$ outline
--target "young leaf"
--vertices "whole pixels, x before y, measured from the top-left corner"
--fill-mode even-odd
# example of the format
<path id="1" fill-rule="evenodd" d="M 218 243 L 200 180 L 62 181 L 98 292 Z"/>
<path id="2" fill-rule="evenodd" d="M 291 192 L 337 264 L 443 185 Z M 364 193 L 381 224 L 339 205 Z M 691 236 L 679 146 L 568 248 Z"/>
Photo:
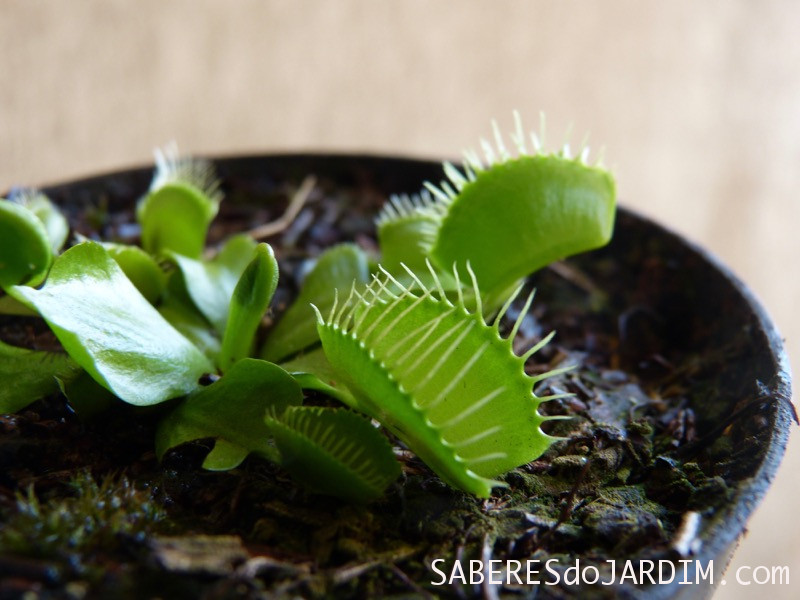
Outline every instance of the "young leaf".
<path id="1" fill-rule="evenodd" d="M 521 357 L 513 353 L 512 342 L 520 320 L 507 339 L 500 336 L 498 324 L 510 301 L 492 324 L 485 323 L 480 306 L 470 312 L 460 298 L 452 303 L 444 293 L 432 291 L 418 283 L 418 294 L 403 286 L 385 270 L 382 277 L 372 282 L 362 294 L 354 291 L 338 311 L 335 307 L 326 320 L 317 312 L 319 332 L 324 351 L 341 380 L 345 382 L 357 399 L 354 406 L 386 425 L 449 484 L 480 496 L 488 496 L 492 487 L 501 483 L 489 479 L 538 457 L 554 440 L 539 428 L 549 418 L 538 413 L 538 405 L 549 398 L 537 398 L 532 391 L 534 383 L 548 375 L 530 377 L 524 371 L 525 361 L 538 346 Z M 476 296 L 478 284 L 470 271 Z"/>
<path id="2" fill-rule="evenodd" d="M 102 243 L 104 247 L 139 291 L 151 304 L 155 304 L 160 298 L 166 287 L 166 276 L 153 257 L 136 246 L 112 243 Z"/>
<path id="3" fill-rule="evenodd" d="M 136 405 L 148 405 L 186 394 L 196 388 L 199 377 L 212 370 L 212 366 L 202 353 L 162 318 L 137 290 L 102 245 L 94 242 L 84 242 L 69 249 L 56 260 L 45 285 L 39 290 L 22 286 L 11 287 L 10 294 L 35 308 L 48 323 L 70 356 L 100 383 L 124 401 Z"/>
<path id="4" fill-rule="evenodd" d="M 43 224 L 49 240 L 53 254 L 57 254 L 61 249 L 66 241 L 69 233 L 69 226 L 67 220 L 60 211 L 45 194 L 35 189 L 23 188 L 13 192 L 10 200 L 30 210 Z"/>
<path id="5" fill-rule="evenodd" d="M 200 257 L 204 247 L 208 226 L 217 213 L 221 197 L 219 185 L 210 163 L 203 160 L 178 157 L 177 150 L 174 146 L 156 153 L 156 170 L 149 193 L 141 200 L 137 209 L 137 217 L 142 227 L 142 247 L 152 254 L 160 254 L 166 251 L 171 251 L 187 257 L 196 259 Z"/>
<path id="6" fill-rule="evenodd" d="M 406 196 L 392 196 L 384 206 L 376 220 L 378 238 L 381 251 L 381 265 L 405 285 L 411 285 L 415 282 L 407 270 L 408 268 L 427 287 L 439 285 L 449 293 L 458 293 L 456 289 L 456 281 L 449 270 L 436 269 L 436 281 L 428 268 L 429 257 L 437 236 L 446 207 L 442 202 L 436 202 L 426 189 L 420 195 Z M 471 293 L 471 287 L 461 292 Z"/>
<path id="7" fill-rule="evenodd" d="M 278 265 L 271 247 L 265 243 L 261 243 L 256 248 L 254 257 L 242 274 L 231 297 L 229 314 L 223 339 L 219 362 L 221 370 L 226 371 L 237 361 L 251 354 L 257 329 L 272 299 L 278 283 Z"/>
<path id="8" fill-rule="evenodd" d="M 390 273 L 403 275 L 402 263 L 417 273 L 427 272 L 426 261 L 435 242 L 441 219 L 442 204 L 435 202 L 429 192 L 425 190 L 419 195 L 392 196 L 384 206 L 376 219 L 377 235 L 381 252 L 381 263 Z"/>
<path id="9" fill-rule="evenodd" d="M 222 337 L 224 333 L 230 307 L 231 296 L 244 270 L 251 261 L 257 243 L 244 233 L 228 239 L 218 254 L 210 260 L 197 260 L 174 253 L 170 254 L 182 273 L 186 290 L 196 306 Z"/>
<path id="10" fill-rule="evenodd" d="M 205 438 L 216 438 L 215 447 L 205 460 L 203 467 L 214 470 L 234 469 L 251 451 L 274 459 L 275 449 L 269 444 L 270 432 L 263 420 L 267 411 L 273 411 L 278 415 L 289 406 L 298 405 L 302 400 L 301 388 L 288 373 L 274 364 L 259 360 L 246 358 L 239 361 L 220 379 L 209 386 L 198 390 L 185 400 L 160 423 L 156 436 L 156 454 L 160 460 L 167 450 L 189 441 Z"/>
<path id="11" fill-rule="evenodd" d="M 350 288 L 354 281 L 358 284 L 369 282 L 369 269 L 367 257 L 359 247 L 353 244 L 342 244 L 333 247 L 321 254 L 316 264 L 306 277 L 298 296 L 271 331 L 261 351 L 261 357 L 274 362 L 278 362 L 316 343 L 319 339 L 316 328 L 316 322 L 309 304 L 314 304 L 322 310 L 326 310 L 334 303 L 334 289 L 346 290 Z"/>
<path id="12" fill-rule="evenodd" d="M 38 399 L 58 391 L 57 379 L 70 380 L 76 377 L 82 370 L 67 354 L 31 350 L 8 345 L 0 341 L 0 382 L 0 414 L 17 412 Z"/>
<path id="13" fill-rule="evenodd" d="M 7 290 L 10 286 L 22 284 L 37 285 L 43 281 L 52 262 L 53 256 L 49 238 L 44 226 L 37 216 L 25 207 L 0 198 L 0 288 Z"/>
<path id="14" fill-rule="evenodd" d="M 390 483 L 400 475 L 400 467 L 387 440 L 364 418 L 352 412 L 342 409 L 329 409 L 318 407 L 292 407 L 287 409 L 281 417 L 268 417 L 266 421 L 280 451 L 281 457 L 280 463 L 294 478 L 315 492 L 339 497 L 354 502 L 366 503 L 379 497 Z"/>

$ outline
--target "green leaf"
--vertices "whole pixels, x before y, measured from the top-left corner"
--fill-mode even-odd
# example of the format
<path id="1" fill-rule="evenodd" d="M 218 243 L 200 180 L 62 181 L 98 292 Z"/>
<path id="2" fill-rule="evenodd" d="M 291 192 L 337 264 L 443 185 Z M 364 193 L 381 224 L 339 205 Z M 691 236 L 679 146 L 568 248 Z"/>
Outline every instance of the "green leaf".
<path id="1" fill-rule="evenodd" d="M 520 357 L 513 353 L 512 342 L 526 307 L 508 339 L 501 337 L 498 326 L 511 298 L 493 323 L 485 323 L 480 305 L 470 312 L 461 298 L 452 303 L 445 294 L 418 285 L 416 294 L 383 270 L 383 275 L 324 319 L 318 312 L 318 325 L 324 351 L 341 381 L 345 382 L 357 399 L 353 406 L 381 422 L 401 439 L 449 484 L 480 496 L 488 496 L 493 486 L 503 485 L 491 478 L 538 457 L 554 440 L 539 428 L 549 418 L 538 413 L 538 405 L 549 398 L 537 398 L 531 390 L 536 382 L 551 374 L 529 377 L 523 367 L 538 345 Z M 476 298 L 478 285 L 472 277 Z"/>
<path id="2" fill-rule="evenodd" d="M 104 247 L 139 291 L 151 304 L 155 304 L 160 298 L 166 288 L 166 276 L 152 256 L 136 246 L 112 243 L 102 243 Z"/>
<path id="3" fill-rule="evenodd" d="M 0 314 L 6 315 L 27 316 L 37 316 L 37 313 L 33 310 L 13 297 L 8 295 L 0 295 Z"/>
<path id="4" fill-rule="evenodd" d="M 314 304 L 322 310 L 326 310 L 332 306 L 334 301 L 334 290 L 347 291 L 354 283 L 358 285 L 369 281 L 369 271 L 367 257 L 359 247 L 353 244 L 342 244 L 333 247 L 321 254 L 316 264 L 306 277 L 298 296 L 269 334 L 261 353 L 262 358 L 278 362 L 318 342 L 319 338 L 316 328 L 316 322 L 310 305 Z"/>
<path id="5" fill-rule="evenodd" d="M 69 225 L 66 219 L 60 211 L 44 193 L 34 189 L 23 189 L 14 193 L 12 200 L 30 210 L 43 224 L 49 240 L 53 254 L 57 254 L 61 249 L 66 241 L 69 233 Z"/>
<path id="6" fill-rule="evenodd" d="M 153 255 L 171 251 L 197 260 L 202 254 L 209 224 L 217 213 L 221 197 L 211 163 L 202 160 L 177 157 L 177 149 L 170 149 L 156 155 L 157 168 L 149 193 L 141 200 L 137 209 L 137 217 L 142 227 L 142 246 Z"/>
<path id="7" fill-rule="evenodd" d="M 288 373 L 276 365 L 260 360 L 247 358 L 239 361 L 220 379 L 211 385 L 200 389 L 187 398 L 160 423 L 156 436 L 156 453 L 160 460 L 167 450 L 189 441 L 206 438 L 217 438 L 216 445 L 203 464 L 206 469 L 224 470 L 236 467 L 251 452 L 274 458 L 275 452 L 269 442 L 270 433 L 264 419 L 267 410 L 280 414 L 287 406 L 301 404 L 302 394 L 300 387 Z"/>
<path id="8" fill-rule="evenodd" d="M 80 368 L 67 354 L 31 350 L 13 346 L 0 342 L 0 382 L 0 414 L 15 413 L 35 401 L 50 394 L 57 392 L 59 388 L 57 379 L 72 380 L 81 372 Z"/>
<path id="9" fill-rule="evenodd" d="M 89 420 L 96 417 L 111 407 L 118 399 L 108 390 L 95 381 L 87 372 L 81 370 L 77 376 L 71 379 L 58 378 L 58 385 L 72 408 L 81 420 Z"/>
<path id="10" fill-rule="evenodd" d="M 35 214 L 23 206 L 0 198 L 0 288 L 7 290 L 10 286 L 24 284 L 37 285 L 43 281 L 52 262 L 53 256 L 49 238 L 45 227 Z"/>
<path id="11" fill-rule="evenodd" d="M 377 235 L 381 252 L 381 264 L 392 274 L 403 274 L 402 263 L 417 273 L 427 273 L 426 261 L 435 242 L 441 219 L 441 205 L 436 203 L 428 192 L 424 191 L 419 195 L 409 195 L 392 196 L 384 206 L 376 219 Z"/>
<path id="12" fill-rule="evenodd" d="M 181 183 L 170 183 L 150 193 L 146 197 L 138 214 L 142 229 L 142 245 L 149 253 L 158 254 L 171 251 L 193 258 L 199 258 L 204 247 L 208 226 L 216 213 L 211 210 L 210 202 L 200 191 L 191 186 Z"/>
<path id="13" fill-rule="evenodd" d="M 124 401 L 136 405 L 149 405 L 189 393 L 197 387 L 199 378 L 214 368 L 201 352 L 171 326 L 142 296 L 103 247 L 96 242 L 84 242 L 69 249 L 55 261 L 47 282 L 40 290 L 19 286 L 12 287 L 10 292 L 18 299 L 31 305 L 42 315 L 72 358 L 96 380 Z"/>
<path id="14" fill-rule="evenodd" d="M 246 458 L 250 452 L 248 449 L 221 438 L 219 438 L 207 456 L 202 465 L 203 468 L 212 471 L 223 471 L 235 468 L 241 464 Z M 268 458 L 274 458 L 271 447 L 268 455 L 266 449 L 262 454 Z"/>
<path id="15" fill-rule="evenodd" d="M 295 479 L 315 492 L 339 497 L 354 502 L 364 503 L 378 498 L 389 484 L 400 475 L 400 467 L 387 440 L 364 418 L 352 412 L 342 409 L 329 409 L 318 407 L 292 407 L 287 409 L 281 417 L 268 417 L 266 421 L 274 437 L 281 454 L 281 464 Z"/>
<path id="16" fill-rule="evenodd" d="M 158 308 L 158 312 L 180 333 L 202 352 L 210 361 L 216 363 L 221 349 L 221 342 L 217 334 L 205 319 L 190 302 L 186 303 L 182 302 L 174 296 L 168 296 Z"/>
<path id="17" fill-rule="evenodd" d="M 278 279 L 278 265 L 271 247 L 265 243 L 260 243 L 255 250 L 255 256 L 242 274 L 233 292 L 219 361 L 220 367 L 223 371 L 227 370 L 237 361 L 251 354 L 254 345 L 255 335 L 262 318 L 267 310 L 277 287 Z"/>
<path id="18" fill-rule="evenodd" d="M 467 153 L 463 173 L 446 162 L 445 169 L 448 180 L 438 188 L 428 184 L 428 189 L 436 195 L 441 222 L 436 240 L 431 250 L 431 258 L 441 270 L 450 270 L 455 264 L 462 270 L 468 262 L 474 271 L 484 293 L 492 293 L 513 286 L 517 281 L 551 262 L 604 245 L 611 237 L 615 217 L 616 197 L 614 180 L 606 170 L 585 164 L 588 148 L 572 160 L 567 146 L 558 154 L 527 153 L 524 134 L 518 120 L 518 129 L 513 139 L 520 155 L 514 159 L 506 150 L 502 138 L 495 127 L 496 149 L 485 143 L 486 164 L 473 153 Z"/>
<path id="19" fill-rule="evenodd" d="M 338 400 L 349 406 L 354 406 L 355 400 L 345 385 L 338 381 L 339 377 L 325 355 L 324 351 L 320 346 L 294 357 L 291 361 L 281 363 L 281 367 L 288 371 L 304 389 L 318 391 Z"/>
<path id="20" fill-rule="evenodd" d="M 211 260 L 197 260 L 174 253 L 170 254 L 182 273 L 186 289 L 193 302 L 200 311 L 214 326 L 221 337 L 224 333 L 233 292 L 243 272 L 252 259 L 257 243 L 244 233 L 229 238 L 219 253 Z"/>

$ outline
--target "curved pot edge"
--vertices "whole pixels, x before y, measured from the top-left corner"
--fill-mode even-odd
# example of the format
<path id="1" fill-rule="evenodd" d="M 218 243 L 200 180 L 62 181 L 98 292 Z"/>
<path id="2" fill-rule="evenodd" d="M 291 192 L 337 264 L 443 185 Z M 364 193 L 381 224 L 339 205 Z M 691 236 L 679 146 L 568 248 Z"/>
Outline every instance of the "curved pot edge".
<path id="1" fill-rule="evenodd" d="M 798 422 L 796 411 L 792 403 L 791 370 L 788 356 L 781 336 L 775 324 L 755 294 L 719 257 L 693 241 L 648 217 L 626 207 L 621 207 L 622 211 L 675 239 L 721 275 L 752 311 L 756 317 L 759 332 L 766 340 L 776 376 L 772 382 L 763 382 L 770 387 L 767 398 L 773 403 L 770 413 L 770 432 L 768 446 L 757 472 L 747 482 L 739 486 L 734 502 L 722 513 L 715 514 L 711 528 L 704 535 L 712 535 L 712 542 L 703 545 L 699 553 L 692 558 L 705 564 L 710 560 L 725 559 L 725 565 L 715 565 L 714 584 L 708 594 L 720 583 L 716 578 L 724 573 L 744 532 L 746 523 L 765 495 L 777 472 L 785 453 L 792 424 Z M 695 597 L 686 586 L 674 582 L 666 586 L 657 586 L 650 590 L 653 598 Z"/>

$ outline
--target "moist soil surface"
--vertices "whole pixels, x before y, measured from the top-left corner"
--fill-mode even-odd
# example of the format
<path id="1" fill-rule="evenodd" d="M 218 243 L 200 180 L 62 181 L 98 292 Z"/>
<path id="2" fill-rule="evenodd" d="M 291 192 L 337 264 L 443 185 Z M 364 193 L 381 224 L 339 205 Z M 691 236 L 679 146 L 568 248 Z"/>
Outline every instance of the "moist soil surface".
<path id="1" fill-rule="evenodd" d="M 404 473 L 380 500 L 363 507 L 306 492 L 276 466 L 254 456 L 230 472 L 206 472 L 199 466 L 211 445 L 209 440 L 183 445 L 158 462 L 153 451 L 154 429 L 167 407 L 139 409 L 118 403 L 94 418 L 79 418 L 60 395 L 38 401 L 17 414 L 0 417 L 0 598 L 17 598 L 29 591 L 42 598 L 232 598 L 505 597 L 622 596 L 636 593 L 637 580 L 614 586 L 524 585 L 513 580 L 500 587 L 464 584 L 462 578 L 437 586 L 442 577 L 431 569 L 433 559 L 449 579 L 455 559 L 541 560 L 541 582 L 554 579 L 543 570 L 544 562 L 555 557 L 560 574 L 578 558 L 583 566 L 596 565 L 601 581 L 611 577 L 608 561 L 679 560 L 701 543 L 695 539 L 761 463 L 769 421 L 764 396 L 768 366 L 752 356 L 750 316 L 704 271 L 708 267 L 671 237 L 623 211 L 611 246 L 551 266 L 529 278 L 538 295 L 514 342 L 520 353 L 554 329 L 557 337 L 527 362 L 530 374 L 573 365 L 575 369 L 541 382 L 536 395 L 571 393 L 572 397 L 543 404 L 543 413 L 571 416 L 548 430 L 563 437 L 540 458 L 503 476 L 508 488 L 495 490 L 490 499 L 478 499 L 446 486 L 421 462 L 393 439 Z M 354 241 L 370 252 L 376 251 L 372 218 L 390 191 L 415 192 L 421 184 L 372 174 L 368 163 L 349 170 L 317 168 L 318 182 L 304 209 L 285 231 L 269 239 L 280 261 L 280 283 L 271 314 L 276 321 L 292 300 L 313 257 L 339 241 Z M 305 174 L 302 167 L 261 171 L 254 165 L 222 161 L 220 168 L 226 199 L 210 233 L 210 244 L 278 217 Z M 147 189 L 147 172 L 49 190 L 67 213 L 75 232 L 91 237 L 136 243 L 135 200 Z M 0 316 L 0 340 L 20 346 L 60 352 L 58 342 L 39 318 Z M 506 328 L 510 330 L 522 301 L 508 310 Z M 312 393 L 307 401 L 323 405 L 334 401 Z M 686 532 L 695 512 L 700 516 L 700 528 Z"/>

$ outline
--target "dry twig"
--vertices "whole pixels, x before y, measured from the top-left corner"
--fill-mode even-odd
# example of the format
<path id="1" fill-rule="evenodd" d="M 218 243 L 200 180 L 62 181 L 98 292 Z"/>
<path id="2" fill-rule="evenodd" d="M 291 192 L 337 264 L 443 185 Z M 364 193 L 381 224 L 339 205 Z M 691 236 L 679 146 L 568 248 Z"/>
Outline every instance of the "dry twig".
<path id="1" fill-rule="evenodd" d="M 273 221 L 263 224 L 246 232 L 254 239 L 259 240 L 280 233 L 284 230 L 293 222 L 308 199 L 316 184 L 316 177 L 312 175 L 308 175 L 303 181 L 293 196 L 284 213 L 278 218 Z"/>

